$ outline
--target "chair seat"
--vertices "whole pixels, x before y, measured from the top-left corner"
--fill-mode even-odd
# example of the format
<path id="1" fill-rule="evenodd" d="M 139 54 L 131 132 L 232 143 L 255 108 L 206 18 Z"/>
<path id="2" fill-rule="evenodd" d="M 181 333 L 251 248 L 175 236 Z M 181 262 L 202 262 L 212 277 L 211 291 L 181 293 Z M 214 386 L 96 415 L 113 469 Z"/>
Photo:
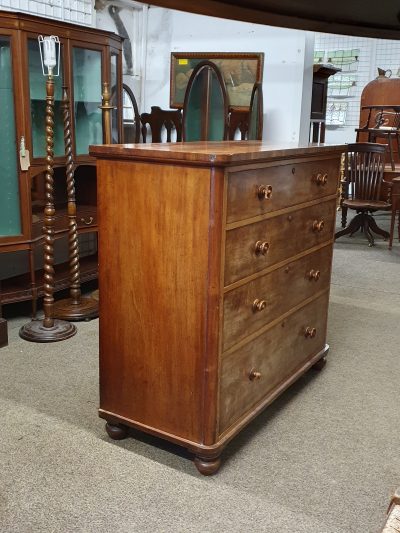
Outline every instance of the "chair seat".
<path id="1" fill-rule="evenodd" d="M 359 200 L 346 199 L 342 201 L 342 205 L 351 209 L 378 210 L 391 210 L 391 204 L 383 201 Z"/>

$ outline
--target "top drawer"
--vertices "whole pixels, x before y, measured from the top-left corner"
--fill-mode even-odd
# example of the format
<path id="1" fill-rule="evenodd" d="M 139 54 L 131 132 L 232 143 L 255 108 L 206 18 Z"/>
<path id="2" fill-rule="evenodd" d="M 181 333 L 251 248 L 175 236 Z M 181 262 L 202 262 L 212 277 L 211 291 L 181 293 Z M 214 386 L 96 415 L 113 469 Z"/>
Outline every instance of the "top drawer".
<path id="1" fill-rule="evenodd" d="M 289 165 L 283 165 L 231 172 L 228 175 L 227 218 L 227 224 L 277 210 L 333 194 L 337 191 L 339 176 L 339 158 L 295 163 Z"/>

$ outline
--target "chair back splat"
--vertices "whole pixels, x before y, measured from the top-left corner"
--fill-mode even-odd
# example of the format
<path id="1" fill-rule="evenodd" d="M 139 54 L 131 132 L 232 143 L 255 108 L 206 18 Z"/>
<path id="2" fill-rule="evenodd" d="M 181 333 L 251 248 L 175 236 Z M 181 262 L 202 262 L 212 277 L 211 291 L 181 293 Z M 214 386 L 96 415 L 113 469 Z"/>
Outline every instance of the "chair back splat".
<path id="1" fill-rule="evenodd" d="M 373 143 L 356 143 L 348 145 L 348 149 L 345 154 L 345 176 L 349 185 L 349 198 L 356 200 L 379 200 L 381 186 L 383 178 L 386 146 Z"/>

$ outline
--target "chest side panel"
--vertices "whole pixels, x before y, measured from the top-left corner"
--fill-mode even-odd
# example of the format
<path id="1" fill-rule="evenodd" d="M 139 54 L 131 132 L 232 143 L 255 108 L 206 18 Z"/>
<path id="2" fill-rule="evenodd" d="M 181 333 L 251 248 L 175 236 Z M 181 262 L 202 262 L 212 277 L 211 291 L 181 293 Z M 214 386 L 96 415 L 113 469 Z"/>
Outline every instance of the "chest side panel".
<path id="1" fill-rule="evenodd" d="M 99 167 L 99 199 L 100 225 L 99 241 L 100 325 L 100 408 L 180 438 L 200 442 L 202 433 L 201 425 L 204 388 L 204 362 L 207 308 L 210 188 L 210 173 L 208 169 L 146 163 L 101 161 Z"/>

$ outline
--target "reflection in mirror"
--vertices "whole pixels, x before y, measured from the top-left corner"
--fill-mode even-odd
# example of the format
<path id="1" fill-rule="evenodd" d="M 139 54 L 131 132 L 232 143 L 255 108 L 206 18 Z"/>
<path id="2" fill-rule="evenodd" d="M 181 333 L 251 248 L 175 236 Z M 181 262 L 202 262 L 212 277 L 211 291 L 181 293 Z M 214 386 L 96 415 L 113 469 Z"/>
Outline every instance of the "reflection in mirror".
<path id="1" fill-rule="evenodd" d="M 221 74 L 216 65 L 208 61 L 203 61 L 196 66 L 189 80 L 185 96 L 183 112 L 183 141 L 221 141 L 227 139 L 227 119 L 228 113 L 227 96 L 225 84 Z"/>

